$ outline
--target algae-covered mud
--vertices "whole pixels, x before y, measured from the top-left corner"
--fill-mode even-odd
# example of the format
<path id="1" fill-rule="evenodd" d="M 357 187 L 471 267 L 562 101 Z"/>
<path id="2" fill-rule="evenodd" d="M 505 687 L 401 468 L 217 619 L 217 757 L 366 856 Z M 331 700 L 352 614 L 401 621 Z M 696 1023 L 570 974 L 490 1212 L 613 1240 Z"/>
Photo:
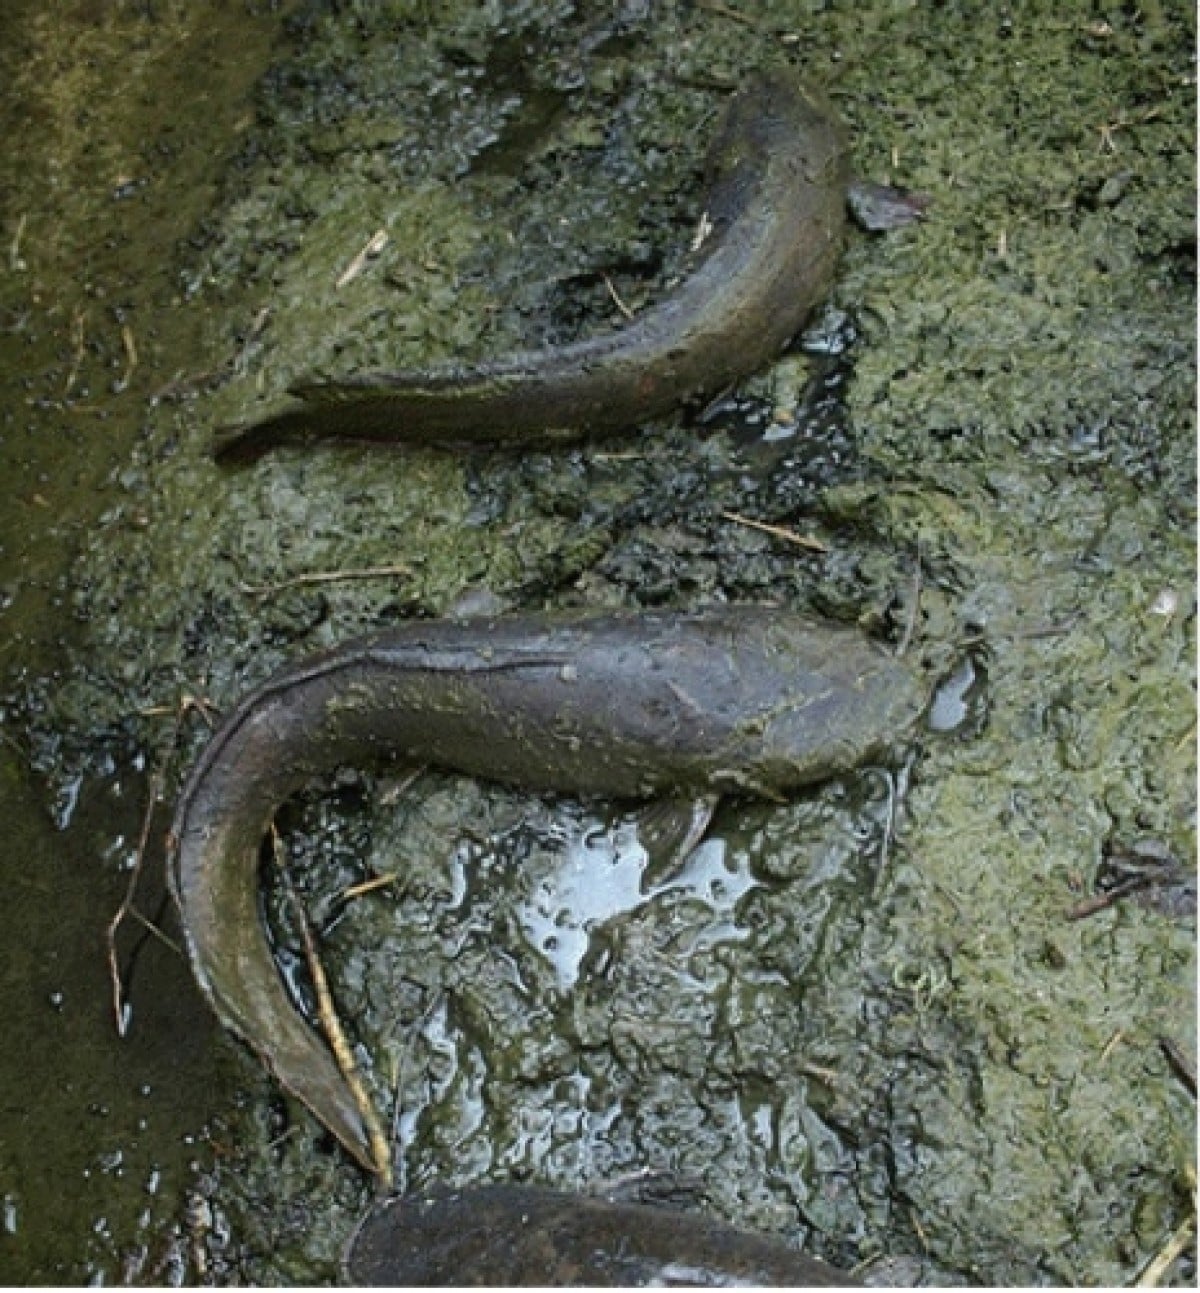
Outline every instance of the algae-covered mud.
<path id="1" fill-rule="evenodd" d="M 328 1282 L 370 1191 L 363 1176 L 231 1039 L 210 1030 L 173 951 L 152 939 L 160 969 L 139 980 L 125 1049 L 109 1038 L 104 927 L 120 902 L 150 776 L 161 780 L 163 817 L 214 716 L 281 665 L 355 634 L 476 603 L 534 610 L 765 602 L 860 625 L 940 683 L 929 728 L 886 765 L 772 805 L 729 805 L 679 871 L 659 873 L 647 825 L 604 803 L 543 799 L 433 772 L 408 785 L 348 774 L 284 812 L 283 841 L 374 1105 L 386 1113 L 402 1190 L 522 1180 L 573 1192 L 650 1172 L 687 1204 L 879 1281 L 1011 1284 L 1193 1282 L 1194 1104 L 1170 1051 L 1194 1055 L 1194 30 L 1187 5 L 813 5 L 397 3 L 216 16 L 280 38 L 271 67 L 157 223 L 115 225 L 121 202 L 159 200 L 145 85 L 120 98 L 143 166 L 98 144 L 123 137 L 94 96 L 28 122 L 29 157 L 91 159 L 112 188 L 5 177 L 6 450 L 20 466 L 7 528 L 6 786 L 25 801 L 99 806 L 81 834 L 7 852 L 9 887 L 38 885 L 5 941 L 11 1035 L 48 1057 L 33 1077 L 6 1076 L 4 1261 L 16 1277 Z M 600 333 L 651 307 L 684 271 L 701 213 L 703 144 L 730 88 L 772 64 L 821 86 L 848 127 L 855 171 L 929 195 L 926 219 L 887 236 L 852 235 L 827 307 L 791 354 L 714 404 L 597 448 L 492 456 L 290 449 L 236 475 L 217 470 L 207 452 L 215 428 L 251 419 L 295 380 L 472 360 Z M 75 1082 L 176 1083 L 179 1119 L 119 1115 L 93 1140 L 48 1103 L 62 1054 Z M 282 889 L 266 900 L 282 970 L 308 1004 L 301 943 Z M 47 1043 L 58 978 L 37 976 L 66 955 L 92 1031 L 61 1012 L 66 1053 Z M 202 1178 L 164 1172 L 144 1223 L 128 1203 L 187 1137 Z M 52 270 L 35 259 L 36 201 L 56 192 L 62 233 Z M 24 82 L 24 101 L 72 83 L 94 53 Z M 78 325 L 73 307 L 99 264 L 121 272 Z M 178 10 L 163 5 L 119 33 L 146 41 Z"/>

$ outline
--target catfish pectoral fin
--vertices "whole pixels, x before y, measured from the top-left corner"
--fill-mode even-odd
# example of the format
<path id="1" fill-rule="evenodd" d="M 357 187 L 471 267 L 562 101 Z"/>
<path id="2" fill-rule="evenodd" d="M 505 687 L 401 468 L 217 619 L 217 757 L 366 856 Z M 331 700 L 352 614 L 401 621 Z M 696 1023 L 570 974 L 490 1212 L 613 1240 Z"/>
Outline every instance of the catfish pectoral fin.
<path id="1" fill-rule="evenodd" d="M 691 854 L 704 838 L 720 799 L 715 794 L 655 800 L 639 810 L 636 816 L 638 837 L 649 859 L 642 882 L 643 891 L 647 892 L 676 877 Z"/>

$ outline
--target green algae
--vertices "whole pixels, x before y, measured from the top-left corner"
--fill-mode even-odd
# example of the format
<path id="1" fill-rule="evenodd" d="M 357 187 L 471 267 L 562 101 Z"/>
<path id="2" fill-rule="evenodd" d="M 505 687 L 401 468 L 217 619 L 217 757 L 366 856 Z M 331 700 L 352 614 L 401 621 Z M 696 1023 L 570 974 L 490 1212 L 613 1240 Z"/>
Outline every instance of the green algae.
<path id="1" fill-rule="evenodd" d="M 571 1189 L 649 1169 L 690 1182 L 696 1201 L 846 1262 L 909 1258 L 927 1282 L 1127 1283 L 1188 1214 L 1195 1113 L 1158 1047 L 1162 1035 L 1194 1048 L 1194 927 L 1135 901 L 1071 922 L 1110 851 L 1150 838 L 1191 862 L 1194 826 L 1192 17 L 1177 6 L 1014 6 L 778 3 L 733 17 L 728 6 L 622 6 L 600 17 L 567 5 L 316 5 L 292 25 L 294 48 L 261 90 L 256 123 L 183 269 L 187 302 L 204 316 L 201 374 L 150 413 L 146 436 L 107 486 L 107 510 L 71 581 L 82 649 L 30 734 L 43 761 L 65 779 L 113 744 L 165 751 L 173 728 L 150 712 L 191 693 L 225 706 L 279 662 L 387 620 L 440 612 L 479 587 L 526 606 L 776 597 L 881 626 L 945 672 L 969 653 L 986 677 L 974 722 L 923 739 L 889 795 L 878 774 L 772 810 L 727 810 L 716 824 L 729 859 L 761 880 L 725 914 L 697 894 L 660 893 L 595 928 L 578 986 L 566 991 L 521 922 L 522 903 L 564 873 L 571 839 L 610 822 L 448 778 L 426 779 L 412 791 L 305 801 L 290 824 L 298 868 L 380 1107 L 396 1114 L 404 1185 L 525 1177 Z M 204 455 L 212 427 L 252 415 L 297 376 L 480 355 L 620 323 L 606 279 L 636 309 L 676 273 L 698 214 L 700 140 L 716 112 L 712 89 L 764 61 L 799 58 L 850 122 L 859 172 L 930 193 L 928 219 L 895 234 L 853 240 L 834 297 L 859 328 L 842 421 L 764 459 L 728 418 L 571 453 L 465 461 L 438 454 L 284 454 L 243 475 L 220 475 Z M 315 1128 L 247 1065 L 239 1167 L 208 1182 L 210 1279 L 326 1280 L 366 1188 Z M 728 521 L 730 510 L 819 535 L 829 551 L 808 553 Z M 795 359 L 747 387 L 773 405 L 796 400 Z M 337 897 L 346 882 L 398 872 L 393 885 L 346 907 Z M 388 244 L 343 288 L 336 281 L 379 228 Z M 312 574 L 386 566 L 396 573 L 323 583 L 296 582 Z"/>

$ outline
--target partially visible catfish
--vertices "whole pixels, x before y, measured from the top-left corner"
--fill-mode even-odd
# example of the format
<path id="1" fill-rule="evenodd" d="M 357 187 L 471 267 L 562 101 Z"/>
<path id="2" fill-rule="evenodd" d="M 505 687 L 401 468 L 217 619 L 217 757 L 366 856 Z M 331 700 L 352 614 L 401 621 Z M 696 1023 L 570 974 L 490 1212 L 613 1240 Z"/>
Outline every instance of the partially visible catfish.
<path id="1" fill-rule="evenodd" d="M 840 1270 L 773 1239 L 740 1230 L 697 1213 L 516 1185 L 493 1185 L 392 1199 L 369 1213 L 352 1238 L 344 1256 L 344 1277 L 355 1286 L 428 1287 L 483 1286 L 688 1287 L 771 1286 L 792 1287 L 856 1287 L 861 1282 Z"/>

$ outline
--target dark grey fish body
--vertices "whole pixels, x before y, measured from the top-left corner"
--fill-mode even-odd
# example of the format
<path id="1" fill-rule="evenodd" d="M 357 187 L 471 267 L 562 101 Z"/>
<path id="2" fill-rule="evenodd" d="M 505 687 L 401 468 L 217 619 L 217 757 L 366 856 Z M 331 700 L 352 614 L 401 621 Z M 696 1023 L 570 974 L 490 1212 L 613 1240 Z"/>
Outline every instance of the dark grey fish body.
<path id="1" fill-rule="evenodd" d="M 364 1165 L 375 1168 L 362 1116 L 330 1053 L 288 1001 L 258 916 L 258 869 L 261 844 L 280 805 L 305 784 L 344 765 L 427 764 L 534 789 L 618 798 L 713 792 L 780 797 L 796 787 L 843 771 L 882 752 L 911 722 L 923 704 L 923 692 L 909 670 L 858 633 L 759 605 L 678 613 L 629 613 L 413 623 L 343 645 L 285 670 L 241 702 L 216 732 L 183 790 L 173 828 L 173 880 L 194 972 L 221 1019 L 255 1049 L 285 1087 L 304 1101 Z"/>
<path id="2" fill-rule="evenodd" d="M 675 289 L 620 329 L 561 347 L 522 352 L 489 362 L 392 373 L 367 373 L 329 382 L 305 382 L 291 389 L 303 402 L 260 422 L 219 432 L 213 451 L 222 462 L 246 462 L 280 445 L 331 439 L 453 445 L 525 446 L 551 444 L 626 429 L 672 410 L 687 398 L 717 392 L 771 360 L 794 335 L 832 281 L 845 223 L 848 159 L 844 138 L 826 102 L 786 74 L 764 75 L 733 96 L 709 155 L 711 185 L 704 212 L 709 225 L 694 266 Z"/>
<path id="3" fill-rule="evenodd" d="M 849 1287 L 859 1285 L 849 1274 L 767 1237 L 741 1231 L 697 1213 L 606 1200 L 533 1187 L 497 1185 L 448 1191 L 421 1197 L 393 1199 L 371 1212 L 351 1239 L 344 1262 L 346 1281 L 356 1286 L 425 1287 L 542 1286 L 641 1287 L 688 1286 Z"/>

